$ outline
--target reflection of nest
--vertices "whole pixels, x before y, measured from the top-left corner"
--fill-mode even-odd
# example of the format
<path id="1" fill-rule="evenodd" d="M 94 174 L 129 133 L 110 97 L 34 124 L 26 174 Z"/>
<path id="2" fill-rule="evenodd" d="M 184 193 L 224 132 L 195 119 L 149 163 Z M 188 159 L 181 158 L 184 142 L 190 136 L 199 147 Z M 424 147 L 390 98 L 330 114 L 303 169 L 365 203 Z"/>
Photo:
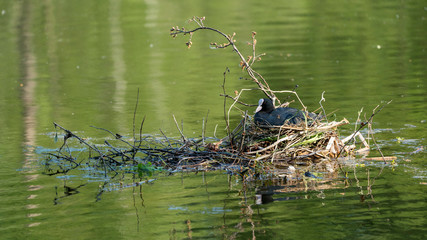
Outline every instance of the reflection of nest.
<path id="1" fill-rule="evenodd" d="M 323 190 L 326 190 L 342 188 L 345 184 L 345 180 L 337 180 L 338 176 L 338 172 L 334 172 L 332 173 L 325 173 L 320 177 L 316 178 L 312 178 L 304 177 L 303 174 L 295 173 L 286 175 L 285 177 L 272 179 L 268 184 L 256 185 L 255 202 L 257 204 L 264 204 L 276 201 L 284 201 L 295 200 L 301 198 L 306 198 L 308 195 L 302 195 L 299 193 L 311 191 L 319 192 L 321 193 L 316 193 L 316 197 L 322 198 L 324 197 Z"/>

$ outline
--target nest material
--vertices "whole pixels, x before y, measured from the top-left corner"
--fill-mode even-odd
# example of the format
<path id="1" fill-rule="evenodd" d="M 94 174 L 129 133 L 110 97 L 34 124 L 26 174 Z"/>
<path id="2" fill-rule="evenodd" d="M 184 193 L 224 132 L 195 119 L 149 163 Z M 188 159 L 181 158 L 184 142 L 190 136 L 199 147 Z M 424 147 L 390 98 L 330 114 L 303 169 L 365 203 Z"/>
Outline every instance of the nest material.
<path id="1" fill-rule="evenodd" d="M 92 159 L 104 169 L 105 175 L 108 171 L 117 172 L 117 166 L 127 166 L 146 165 L 153 168 L 158 167 L 172 171 L 188 170 L 192 171 L 225 169 L 242 174 L 248 171 L 254 171 L 252 175 L 263 174 L 279 176 L 288 171 L 290 167 L 308 169 L 315 171 L 335 172 L 339 166 L 336 159 L 343 153 L 351 154 L 355 152 L 353 147 L 347 145 L 338 138 L 337 127 L 350 123 L 345 119 L 339 122 L 321 123 L 315 122 L 309 126 L 305 124 L 267 128 L 258 126 L 245 118 L 233 132 L 228 137 L 215 142 L 206 143 L 204 138 L 198 140 L 182 137 L 182 140 L 171 139 L 166 137 L 159 139 L 152 136 L 140 136 L 139 140 L 135 139 L 131 143 L 119 135 L 105 129 L 97 128 L 113 134 L 117 143 L 113 146 L 111 140 L 105 140 L 105 145 L 92 144 L 68 130 L 55 123 L 55 126 L 65 131 L 64 142 L 55 154 L 51 153 L 48 163 L 52 160 L 63 160 L 72 165 L 59 171 L 51 170 L 48 174 L 66 173 L 70 170 L 78 167 L 84 162 L 89 163 Z M 68 139 L 76 138 L 81 144 L 86 145 L 92 152 L 87 160 L 78 162 L 76 157 L 68 149 Z M 352 135 L 347 140 L 356 137 Z"/>
<path id="2" fill-rule="evenodd" d="M 233 147 L 241 150 L 244 155 L 257 161 L 269 162 L 273 163 L 276 167 L 301 166 L 311 166 L 316 163 L 320 168 L 331 172 L 335 170 L 336 166 L 336 160 L 344 151 L 348 154 L 353 154 L 353 149 L 349 145 L 348 147 L 339 139 L 337 129 L 338 127 L 349 123 L 347 119 L 337 122 L 322 123 L 314 122 L 309 125 L 302 123 L 298 125 L 285 125 L 278 127 L 273 127 L 259 126 L 252 122 L 244 119 L 233 132 L 231 142 L 229 137 L 222 141 L 227 142 L 226 147 Z"/>

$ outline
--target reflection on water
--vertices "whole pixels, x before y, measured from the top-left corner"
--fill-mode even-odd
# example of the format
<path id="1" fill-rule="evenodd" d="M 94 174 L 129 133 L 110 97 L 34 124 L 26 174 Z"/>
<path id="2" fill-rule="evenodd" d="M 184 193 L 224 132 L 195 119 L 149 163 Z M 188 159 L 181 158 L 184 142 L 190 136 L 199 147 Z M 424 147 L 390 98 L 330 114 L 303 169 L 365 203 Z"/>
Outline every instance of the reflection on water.
<path id="1" fill-rule="evenodd" d="M 22 89 L 22 102 L 24 106 L 24 139 L 23 146 L 26 148 L 23 168 L 32 168 L 37 158 L 34 151 L 36 145 L 37 125 L 37 111 L 38 107 L 36 104 L 36 91 L 38 74 L 36 69 L 37 65 L 37 58 L 34 52 L 33 35 L 33 30 L 31 29 L 32 9 L 32 4 L 27 4 L 22 6 L 20 24 L 21 31 L 19 34 L 19 41 L 22 46 L 20 47 L 22 60 L 21 67 L 22 81 L 21 85 Z M 34 170 L 27 172 L 25 183 L 28 184 L 28 190 L 32 194 L 26 199 L 30 200 L 37 197 L 34 191 L 38 191 L 44 186 L 38 185 L 29 185 L 37 180 L 39 173 Z M 43 214 L 39 212 L 35 212 L 35 209 L 38 209 L 40 204 L 27 204 L 25 208 L 32 212 L 26 215 L 30 219 L 36 219 Z M 36 220 L 27 225 L 29 227 L 36 227 L 42 223 Z"/>
<path id="2" fill-rule="evenodd" d="M 112 75 L 113 79 L 116 83 L 115 87 L 115 91 L 113 99 L 113 109 L 120 115 L 124 114 L 126 88 L 127 88 L 127 83 L 125 79 L 126 67 L 123 56 L 124 55 L 123 48 L 123 35 L 121 27 L 120 16 L 120 1 L 111 0 L 110 3 L 110 18 L 109 18 L 111 26 L 111 48 L 112 62 L 113 68 Z"/>
<path id="3" fill-rule="evenodd" d="M 0 234 L 5 238 L 55 239 L 78 238 L 221 238 L 302 239 L 387 238 L 422 237 L 426 235 L 426 172 L 425 168 L 426 140 L 426 70 L 425 27 L 426 9 L 422 1 L 373 1 L 319 2 L 314 0 L 300 1 L 249 1 L 244 3 L 220 1 L 59 1 L 4 1 L 0 5 L 0 123 L 2 134 L 0 140 L 1 184 Z M 341 174 L 320 179 L 289 178 L 285 181 L 244 183 L 240 177 L 217 172 L 209 173 L 175 173 L 171 176 L 160 175 L 147 179 L 131 178 L 116 182 L 98 196 L 106 180 L 90 174 L 69 173 L 60 178 L 44 175 L 36 147 L 55 148 L 53 121 L 97 139 L 103 139 L 106 134 L 87 127 L 93 125 L 126 135 L 131 135 L 137 88 L 140 92 L 137 116 L 146 116 L 143 133 L 160 134 L 159 128 L 168 136 L 179 136 L 171 115 L 184 122 L 184 133 L 189 137 L 201 135 L 203 119 L 209 110 L 206 135 L 212 136 L 215 128 L 219 137 L 224 134 L 222 84 L 224 68 L 232 70 L 227 77 L 227 92 L 255 86 L 243 79 L 236 54 L 229 50 L 209 50 L 209 42 L 220 41 L 208 32 L 194 36 L 192 49 L 185 49 L 185 39 L 171 39 L 168 34 L 171 26 L 190 26 L 185 20 L 195 15 L 207 16 L 206 24 L 236 35 L 237 43 L 244 54 L 250 53 L 250 46 L 246 46 L 251 31 L 257 31 L 258 51 L 267 53 L 254 67 L 276 90 L 291 89 L 298 84 L 298 93 L 309 110 L 316 109 L 323 91 L 326 100 L 323 104 L 327 112 L 339 110 L 327 118 L 356 120 L 359 109 L 364 108 L 368 117 L 377 104 L 393 100 L 374 120 L 377 142 L 386 156 L 396 156 L 394 164 L 371 161 L 356 162 L 349 170 L 348 176 Z M 262 93 L 250 92 L 241 99 L 255 105 Z M 236 126 L 240 117 L 237 112 L 230 119 Z M 353 126 L 341 130 L 344 136 L 352 132 Z M 22 231 L 22 226 L 30 226 L 29 231 Z M 372 150 L 373 158 L 380 155 Z M 244 108 L 252 113 L 254 108 Z"/>

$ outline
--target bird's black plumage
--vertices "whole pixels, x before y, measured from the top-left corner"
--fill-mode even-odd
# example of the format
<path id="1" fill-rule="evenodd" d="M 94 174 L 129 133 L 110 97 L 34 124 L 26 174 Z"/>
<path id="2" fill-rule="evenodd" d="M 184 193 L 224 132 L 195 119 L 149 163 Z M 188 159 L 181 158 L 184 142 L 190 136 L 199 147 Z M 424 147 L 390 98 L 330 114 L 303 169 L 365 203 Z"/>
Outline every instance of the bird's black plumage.
<path id="1" fill-rule="evenodd" d="M 309 119 L 315 119 L 319 117 L 316 114 L 307 112 L 307 113 L 294 108 L 286 107 L 275 108 L 271 100 L 267 98 L 259 99 L 259 104 L 255 112 L 254 118 L 255 122 L 259 125 L 274 126 L 280 126 L 286 123 L 289 124 L 297 124 L 301 122 L 304 122 L 306 118 Z"/>

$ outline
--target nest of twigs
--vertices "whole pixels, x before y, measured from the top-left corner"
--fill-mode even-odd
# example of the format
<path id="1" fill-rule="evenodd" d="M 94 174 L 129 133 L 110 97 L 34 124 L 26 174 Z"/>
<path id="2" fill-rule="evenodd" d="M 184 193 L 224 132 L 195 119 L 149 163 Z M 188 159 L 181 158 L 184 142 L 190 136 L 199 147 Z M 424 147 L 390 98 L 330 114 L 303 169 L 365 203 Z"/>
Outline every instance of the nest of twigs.
<path id="1" fill-rule="evenodd" d="M 130 141 L 125 140 L 121 135 L 101 128 L 96 128 L 110 133 L 116 138 L 115 143 L 110 140 L 105 140 L 105 146 L 89 143 L 83 138 L 55 123 L 55 127 L 58 127 L 65 131 L 64 142 L 57 154 L 49 154 L 57 159 L 62 159 L 72 163 L 76 168 L 80 164 L 71 152 L 67 151 L 69 139 L 76 139 L 93 151 L 90 157 L 114 172 L 115 166 L 147 164 L 172 171 L 179 170 L 188 170 L 193 171 L 222 169 L 242 171 L 246 168 L 252 168 L 256 165 L 262 167 L 285 169 L 291 166 L 295 168 L 310 167 L 320 171 L 327 171 L 332 172 L 336 170 L 336 160 L 342 153 L 353 154 L 353 146 L 347 146 L 339 139 L 337 129 L 340 125 L 349 124 L 346 119 L 339 122 L 320 123 L 316 122 L 309 125 L 302 124 L 289 126 L 273 127 L 259 126 L 245 117 L 234 130 L 231 136 L 215 141 L 208 139 L 189 139 L 184 136 L 180 139 L 169 138 L 165 136 L 158 138 L 151 136 L 140 136 Z"/>
<path id="2" fill-rule="evenodd" d="M 337 158 L 344 153 L 350 155 L 354 154 L 354 146 L 347 146 L 344 142 L 339 139 L 338 127 L 350 123 L 345 119 L 339 122 L 325 122 L 327 123 L 314 122 L 309 125 L 305 123 L 301 123 L 297 125 L 269 126 L 261 126 L 257 125 L 252 121 L 245 121 L 245 118 L 234 131 L 231 138 L 229 137 L 223 139 L 218 143 L 208 145 L 208 149 L 215 149 L 219 143 L 222 143 L 222 149 L 231 149 L 240 151 L 246 157 L 254 161 L 269 162 L 278 167 L 286 167 L 290 166 L 297 167 L 312 166 L 319 170 L 335 171 Z"/>

